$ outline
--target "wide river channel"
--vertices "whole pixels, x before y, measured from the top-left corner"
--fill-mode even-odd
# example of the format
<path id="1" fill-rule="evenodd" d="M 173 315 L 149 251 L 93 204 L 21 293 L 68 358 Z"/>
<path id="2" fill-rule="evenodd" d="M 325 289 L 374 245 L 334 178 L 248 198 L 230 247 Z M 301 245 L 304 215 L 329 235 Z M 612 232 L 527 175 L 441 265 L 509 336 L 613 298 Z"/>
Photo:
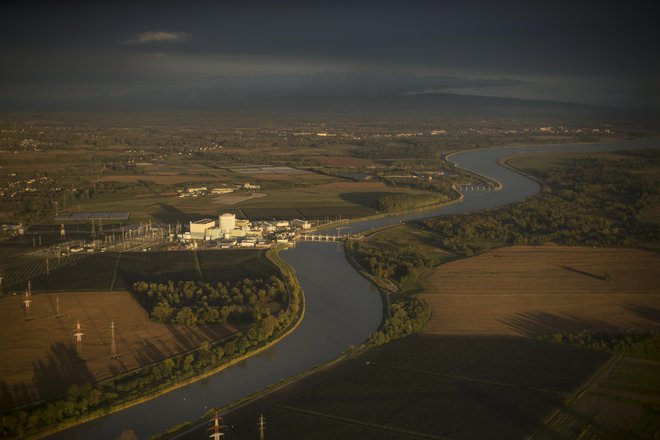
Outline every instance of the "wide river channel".
<path id="1" fill-rule="evenodd" d="M 296 247 L 282 252 L 281 256 L 294 267 L 305 294 L 306 310 L 304 320 L 294 332 L 272 348 L 209 377 L 149 401 L 63 431 L 48 438 L 55 439 L 115 439 L 123 430 L 132 429 L 141 440 L 164 431 L 176 424 L 198 418 L 210 408 L 223 406 L 334 358 L 344 352 L 350 346 L 363 342 L 380 324 L 382 311 L 381 299 L 375 287 L 355 271 L 345 259 L 343 249 L 338 243 L 314 242 L 299 242 Z M 646 139 L 606 143 L 490 148 L 457 153 L 449 156 L 448 160 L 463 168 L 500 182 L 503 188 L 499 191 L 465 192 L 461 202 L 437 209 L 350 223 L 341 233 L 354 233 L 405 221 L 429 217 L 482 210 L 512 203 L 533 195 L 539 191 L 539 184 L 498 164 L 499 161 L 513 155 L 555 152 L 582 152 L 611 151 L 638 148 L 655 148 L 660 146 L 660 139 Z"/>

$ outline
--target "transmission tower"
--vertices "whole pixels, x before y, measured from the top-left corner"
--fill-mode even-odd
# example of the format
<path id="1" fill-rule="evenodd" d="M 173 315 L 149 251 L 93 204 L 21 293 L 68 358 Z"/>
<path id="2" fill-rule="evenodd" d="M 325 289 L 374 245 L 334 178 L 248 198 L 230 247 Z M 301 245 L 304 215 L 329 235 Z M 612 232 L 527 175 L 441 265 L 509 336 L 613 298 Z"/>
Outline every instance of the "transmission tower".
<path id="1" fill-rule="evenodd" d="M 261 414 L 259 420 L 259 425 L 258 423 L 259 431 L 259 438 L 260 440 L 264 440 L 265 438 L 265 420 L 263 414 Z"/>
<path id="2" fill-rule="evenodd" d="M 223 423 L 223 418 L 219 416 L 218 411 L 216 411 L 214 418 L 210 421 L 214 424 L 207 430 L 212 431 L 211 435 L 208 437 L 214 440 L 219 440 L 226 435 L 222 431 L 228 426 Z"/>
<path id="3" fill-rule="evenodd" d="M 78 358 L 82 359 L 82 336 L 84 336 L 84 333 L 82 332 L 81 325 L 79 321 L 77 321 L 77 323 L 76 327 L 74 331 L 74 336 L 76 339 L 76 350 Z"/>
<path id="4" fill-rule="evenodd" d="M 113 320 L 111 323 L 111 357 L 113 358 L 117 358 L 117 354 L 115 338 L 115 324 Z"/>
<path id="5" fill-rule="evenodd" d="M 26 289 L 23 302 L 24 306 L 25 315 L 25 319 L 26 321 L 30 319 L 30 305 L 32 301 L 30 298 L 31 296 L 31 283 L 32 282 L 28 281 L 27 289 Z"/>

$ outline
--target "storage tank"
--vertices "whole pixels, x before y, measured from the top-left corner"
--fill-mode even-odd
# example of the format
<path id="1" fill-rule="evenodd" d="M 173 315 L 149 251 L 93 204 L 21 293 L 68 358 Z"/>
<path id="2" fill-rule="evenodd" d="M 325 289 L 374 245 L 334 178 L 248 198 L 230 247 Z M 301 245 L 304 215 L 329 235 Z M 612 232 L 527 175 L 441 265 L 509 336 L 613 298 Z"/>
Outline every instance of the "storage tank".
<path id="1" fill-rule="evenodd" d="M 222 232 L 230 232 L 235 229 L 236 225 L 236 218 L 234 214 L 228 213 L 223 213 L 219 218 L 219 225 Z"/>

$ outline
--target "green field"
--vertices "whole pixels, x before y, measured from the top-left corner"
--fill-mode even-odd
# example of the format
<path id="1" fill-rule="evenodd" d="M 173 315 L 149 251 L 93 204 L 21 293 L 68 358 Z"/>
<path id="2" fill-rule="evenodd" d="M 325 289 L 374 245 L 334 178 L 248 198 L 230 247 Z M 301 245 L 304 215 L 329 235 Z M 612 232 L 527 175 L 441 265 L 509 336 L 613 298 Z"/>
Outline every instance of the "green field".
<path id="1" fill-rule="evenodd" d="M 366 440 L 387 438 L 468 439 L 523 439 L 536 432 L 544 432 L 543 423 L 610 358 L 609 354 L 595 351 L 513 337 L 411 336 L 380 347 L 302 380 L 223 416 L 231 427 L 227 432 L 228 438 L 253 438 L 257 417 L 263 413 L 267 423 L 267 439 L 324 439 L 357 438 Z M 202 429 L 184 438 L 197 438 Z"/>
<path id="2" fill-rule="evenodd" d="M 603 379 L 591 389 L 557 414 L 548 427 L 547 432 L 535 435 L 532 440 L 549 440 L 559 438 L 579 438 L 585 440 L 608 440 L 629 439 L 656 440 L 660 434 L 660 415 L 657 410 L 660 391 L 660 362 L 652 362 L 626 357 L 619 361 Z"/>
<path id="3" fill-rule="evenodd" d="M 143 281 L 165 283 L 169 281 L 234 282 L 246 279 L 266 279 L 273 275 L 278 276 L 277 268 L 267 259 L 263 250 L 243 250 L 167 251 L 111 253 L 99 253 L 88 255 L 77 255 L 62 259 L 57 267 L 54 259 L 49 274 L 45 273 L 45 260 L 25 257 L 11 259 L 11 254 L 7 254 L 3 261 L 5 274 L 11 273 L 12 277 L 4 284 L 6 292 L 24 290 L 28 279 L 32 281 L 33 291 L 100 291 L 129 289 L 135 281 Z"/>
<path id="4" fill-rule="evenodd" d="M 370 235 L 367 240 L 368 244 L 386 251 L 396 251 L 407 246 L 418 246 L 420 251 L 437 262 L 444 262 L 455 258 L 455 255 L 440 248 L 440 236 L 432 231 L 422 229 L 410 224 L 402 224 L 395 227 L 387 228 Z"/>

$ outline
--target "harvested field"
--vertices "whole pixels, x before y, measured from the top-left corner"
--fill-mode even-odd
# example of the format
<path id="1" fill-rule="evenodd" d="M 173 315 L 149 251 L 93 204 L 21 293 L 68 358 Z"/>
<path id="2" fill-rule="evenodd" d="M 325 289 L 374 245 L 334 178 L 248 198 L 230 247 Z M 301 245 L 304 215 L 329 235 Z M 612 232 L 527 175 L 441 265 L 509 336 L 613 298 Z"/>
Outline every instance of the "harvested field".
<path id="1" fill-rule="evenodd" d="M 259 198 L 267 196 L 263 193 L 237 193 L 239 194 L 230 193 L 228 194 L 224 194 L 213 198 L 211 203 L 215 203 L 225 205 L 234 205 L 242 202 Z"/>
<path id="2" fill-rule="evenodd" d="M 32 296 L 31 319 L 26 321 L 23 314 L 20 296 L 0 298 L 0 345 L 4 358 L 0 365 L 0 408 L 2 409 L 62 393 L 72 384 L 81 384 L 101 380 L 197 347 L 204 341 L 219 339 L 237 330 L 234 326 L 215 325 L 192 327 L 158 324 L 149 321 L 147 313 L 128 291 L 109 292 L 74 292 L 55 294 L 37 294 Z M 84 333 L 82 350 L 84 361 L 77 360 L 73 331 L 79 319 Z M 110 358 L 111 336 L 110 324 L 113 319 L 116 325 L 116 343 L 118 359 Z M 56 318 L 56 298 L 59 298 L 61 317 Z"/>
<path id="3" fill-rule="evenodd" d="M 555 332 L 631 328 L 660 329 L 660 289 L 658 285 L 660 266 L 660 256 L 652 252 L 626 249 L 606 249 L 548 246 L 519 246 L 493 251 L 474 257 L 447 263 L 428 272 L 420 279 L 426 290 L 424 297 L 432 306 L 432 318 L 424 332 L 440 334 L 503 334 L 531 336 Z"/>

